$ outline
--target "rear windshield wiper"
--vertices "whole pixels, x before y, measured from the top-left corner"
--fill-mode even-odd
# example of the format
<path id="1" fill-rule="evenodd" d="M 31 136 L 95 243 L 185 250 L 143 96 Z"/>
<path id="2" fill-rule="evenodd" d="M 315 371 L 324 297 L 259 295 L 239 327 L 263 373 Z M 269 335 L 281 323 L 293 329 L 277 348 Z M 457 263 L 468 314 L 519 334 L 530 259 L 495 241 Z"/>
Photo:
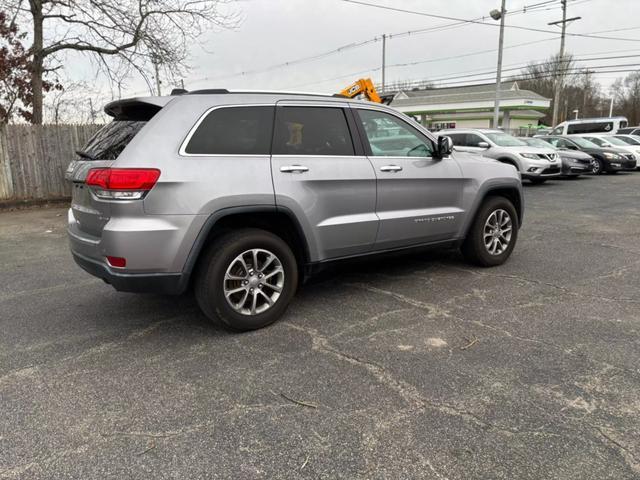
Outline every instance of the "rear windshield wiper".
<path id="1" fill-rule="evenodd" d="M 76 150 L 75 153 L 81 157 L 86 159 L 93 160 L 97 160 L 93 156 L 86 152 L 82 150 Z"/>

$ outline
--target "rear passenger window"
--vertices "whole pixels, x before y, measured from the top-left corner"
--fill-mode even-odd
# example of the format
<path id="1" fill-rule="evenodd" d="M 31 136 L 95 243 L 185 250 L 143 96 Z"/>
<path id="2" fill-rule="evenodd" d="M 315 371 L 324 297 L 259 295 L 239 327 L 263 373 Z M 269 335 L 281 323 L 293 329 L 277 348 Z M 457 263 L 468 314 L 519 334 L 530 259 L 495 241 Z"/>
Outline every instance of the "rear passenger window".
<path id="1" fill-rule="evenodd" d="M 226 107 L 218 108 L 210 112 L 199 125 L 189 140 L 185 150 L 186 154 L 197 154 L 208 155 L 223 154 L 246 155 L 269 155 L 271 142 L 274 107 L 270 106 L 249 106 L 245 107 Z"/>
<path id="2" fill-rule="evenodd" d="M 290 155 L 309 155 L 354 156 L 354 148 L 344 111 L 340 108 L 330 107 L 278 107 L 273 148 L 273 154 Z"/>

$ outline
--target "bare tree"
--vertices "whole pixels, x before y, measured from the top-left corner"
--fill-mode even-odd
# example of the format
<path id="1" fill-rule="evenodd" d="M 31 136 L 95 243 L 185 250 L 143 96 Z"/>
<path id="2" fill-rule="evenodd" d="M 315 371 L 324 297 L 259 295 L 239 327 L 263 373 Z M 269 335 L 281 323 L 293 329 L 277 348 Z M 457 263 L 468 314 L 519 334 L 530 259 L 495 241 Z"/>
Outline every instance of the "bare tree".
<path id="1" fill-rule="evenodd" d="M 61 67 L 61 55 L 70 52 L 90 53 L 104 72 L 115 80 L 136 71 L 146 79 L 150 78 L 149 68 L 151 57 L 171 71 L 179 71 L 184 68 L 189 44 L 208 28 L 235 26 L 238 16 L 225 8 L 232 0 L 0 0 L 0 7 L 31 22 L 31 87 L 33 91 L 33 123 L 41 124 L 43 116 L 43 76 L 48 70 Z"/>
<path id="2" fill-rule="evenodd" d="M 619 115 L 623 115 L 627 117 L 631 125 L 636 125 L 640 124 L 640 69 L 627 75 L 624 79 L 619 78 L 611 85 L 610 92 L 614 100 L 615 113 Z"/>

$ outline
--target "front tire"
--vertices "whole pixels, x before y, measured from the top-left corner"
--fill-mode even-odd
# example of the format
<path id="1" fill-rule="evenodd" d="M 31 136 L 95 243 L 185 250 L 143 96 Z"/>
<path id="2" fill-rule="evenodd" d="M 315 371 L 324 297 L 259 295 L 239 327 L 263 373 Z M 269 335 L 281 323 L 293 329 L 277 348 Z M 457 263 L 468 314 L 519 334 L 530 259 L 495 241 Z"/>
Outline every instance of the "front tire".
<path id="1" fill-rule="evenodd" d="M 485 267 L 490 267 L 503 264 L 509 257 L 515 246 L 518 234 L 518 220 L 517 213 L 512 203 L 504 197 L 497 196 L 488 198 L 480 208 L 461 248 L 464 257 L 471 263 Z"/>
<path id="2" fill-rule="evenodd" d="M 603 173 L 604 169 L 604 165 L 602 161 L 600 159 L 594 158 L 594 159 L 591 164 L 591 173 L 594 175 L 599 175 Z"/>
<path id="3" fill-rule="evenodd" d="M 531 183 L 537 185 L 539 185 L 545 183 L 547 179 L 541 178 L 530 178 Z"/>
<path id="4" fill-rule="evenodd" d="M 282 316 L 295 293 L 298 282 L 298 269 L 296 259 L 290 247 L 279 237 L 269 232 L 258 229 L 243 229 L 225 235 L 212 244 L 201 261 L 195 281 L 195 296 L 200 307 L 208 318 L 220 321 L 228 328 L 238 331 L 247 331 L 262 328 L 274 322 Z"/>

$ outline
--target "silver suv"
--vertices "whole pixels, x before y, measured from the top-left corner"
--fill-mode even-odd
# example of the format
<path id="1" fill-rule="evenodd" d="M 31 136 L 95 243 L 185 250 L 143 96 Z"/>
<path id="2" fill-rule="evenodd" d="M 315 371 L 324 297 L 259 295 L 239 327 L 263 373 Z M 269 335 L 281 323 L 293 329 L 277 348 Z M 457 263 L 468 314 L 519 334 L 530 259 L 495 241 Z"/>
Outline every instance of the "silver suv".
<path id="1" fill-rule="evenodd" d="M 553 148 L 543 148 L 530 146 L 523 141 L 499 130 L 481 129 L 456 129 L 454 130 L 442 130 L 437 134 L 449 136 L 452 140 L 455 150 L 479 154 L 512 165 L 517 168 L 523 179 L 528 179 L 533 183 L 544 183 L 547 179 L 560 176 L 562 167 L 560 156 Z"/>
<path id="2" fill-rule="evenodd" d="M 469 260 L 484 266 L 502 265 L 512 252 L 522 220 L 523 204 L 520 178 L 512 167 L 465 154 L 451 154 L 451 140 L 435 137 L 411 119 L 386 106 L 332 96 L 204 90 L 164 97 L 137 98 L 112 102 L 104 110 L 114 119 L 92 138 L 66 170 L 74 192 L 67 223 L 72 255 L 81 267 L 121 291 L 179 294 L 192 287 L 203 313 L 235 330 L 249 330 L 267 326 L 283 314 L 300 281 L 330 261 L 415 247 L 448 244 L 458 245 Z"/>

